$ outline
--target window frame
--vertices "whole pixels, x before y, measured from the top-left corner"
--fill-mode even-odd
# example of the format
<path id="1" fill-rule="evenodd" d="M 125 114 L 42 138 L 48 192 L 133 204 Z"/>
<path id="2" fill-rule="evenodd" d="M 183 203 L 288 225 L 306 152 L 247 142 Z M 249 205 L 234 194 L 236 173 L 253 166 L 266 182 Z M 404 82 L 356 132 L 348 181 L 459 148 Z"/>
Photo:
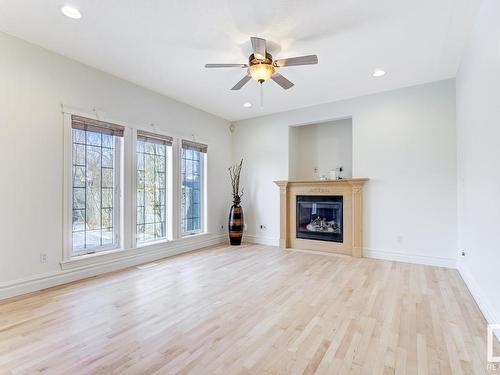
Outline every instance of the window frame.
<path id="1" fill-rule="evenodd" d="M 114 173 L 113 215 L 114 240 L 112 244 L 103 246 L 98 246 L 76 250 L 73 249 L 73 138 L 72 115 L 75 115 L 98 120 L 95 114 L 84 113 L 74 110 L 65 110 L 63 107 L 64 127 L 64 190 L 63 195 L 64 199 L 63 232 L 64 249 L 63 260 L 89 255 L 118 250 L 123 247 L 122 215 L 123 177 L 123 158 L 125 139 L 125 135 L 122 137 L 115 137 Z"/>
<path id="2" fill-rule="evenodd" d="M 174 220 L 173 213 L 174 200 L 173 197 L 173 175 L 174 161 L 173 161 L 175 138 L 164 132 L 154 129 L 155 130 L 140 128 L 134 128 L 133 135 L 132 150 L 133 148 L 133 174 L 132 178 L 133 192 L 133 208 L 132 215 L 133 240 L 133 244 L 138 248 L 169 242 L 175 240 L 173 225 Z M 172 145 L 166 145 L 166 192 L 165 197 L 166 213 L 166 238 L 162 239 L 144 242 L 139 242 L 137 234 L 137 202 L 137 151 L 138 131 L 144 131 L 161 136 L 172 137 Z"/>
<path id="3" fill-rule="evenodd" d="M 121 202 L 120 198 L 121 194 L 120 190 L 121 188 L 121 154 L 123 147 L 123 139 L 119 139 L 115 138 L 115 142 L 114 169 L 113 167 L 114 177 L 113 210 L 113 227 L 114 239 L 112 244 L 108 245 L 91 247 L 78 250 L 75 251 L 73 247 L 73 242 L 71 245 L 71 253 L 72 257 L 98 253 L 100 252 L 118 249 L 121 247 Z M 71 191 L 71 200 L 73 200 L 73 185 Z M 72 234 L 73 236 L 73 229 Z"/>
<path id="4" fill-rule="evenodd" d="M 207 190 L 206 183 L 206 177 L 207 153 L 200 152 L 200 185 L 201 189 L 200 194 L 200 229 L 184 232 L 182 230 L 182 159 L 182 137 L 179 141 L 178 158 L 178 184 L 179 188 L 178 201 L 178 211 L 179 238 L 184 238 L 200 234 L 206 233 L 206 194 Z"/>

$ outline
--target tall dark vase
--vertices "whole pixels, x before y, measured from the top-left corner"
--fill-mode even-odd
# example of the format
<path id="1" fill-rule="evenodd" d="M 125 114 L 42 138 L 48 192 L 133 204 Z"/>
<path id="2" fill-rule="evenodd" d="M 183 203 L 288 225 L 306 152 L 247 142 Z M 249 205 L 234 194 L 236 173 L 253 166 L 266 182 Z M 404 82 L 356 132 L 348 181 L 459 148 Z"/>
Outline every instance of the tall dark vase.
<path id="1" fill-rule="evenodd" d="M 242 209 L 240 205 L 232 205 L 229 215 L 229 220 L 228 224 L 230 243 L 232 245 L 240 245 L 242 240 L 243 230 L 244 224 L 243 213 Z"/>

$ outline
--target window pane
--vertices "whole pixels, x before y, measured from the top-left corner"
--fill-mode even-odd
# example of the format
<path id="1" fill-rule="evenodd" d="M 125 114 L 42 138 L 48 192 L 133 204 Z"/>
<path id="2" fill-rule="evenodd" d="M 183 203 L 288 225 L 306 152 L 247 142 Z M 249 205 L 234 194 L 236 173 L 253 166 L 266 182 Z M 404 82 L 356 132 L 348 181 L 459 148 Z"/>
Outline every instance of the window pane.
<path id="1" fill-rule="evenodd" d="M 112 245 L 115 241 L 114 214 L 114 202 L 113 197 L 115 192 L 114 179 L 115 170 L 114 165 L 116 140 L 114 136 L 77 129 L 73 129 L 73 174 L 72 178 L 73 184 L 73 250 L 78 251 Z"/>
<path id="2" fill-rule="evenodd" d="M 82 232 L 73 232 L 73 249 L 76 250 L 80 250 L 85 248 L 85 231 L 80 231 Z"/>
<path id="3" fill-rule="evenodd" d="M 90 131 L 86 131 L 86 135 L 87 135 L 86 141 L 87 145 L 101 146 L 101 133 L 95 133 Z"/>
<path id="4" fill-rule="evenodd" d="M 138 139 L 137 142 L 137 152 L 140 153 L 144 153 L 144 143 L 143 141 Z"/>
<path id="5" fill-rule="evenodd" d="M 85 177 L 86 171 L 86 167 L 74 166 L 73 169 L 73 187 L 85 187 L 85 183 L 86 179 Z"/>
<path id="6" fill-rule="evenodd" d="M 156 154 L 161 156 L 165 156 L 166 151 L 166 147 L 164 145 L 158 144 L 156 146 Z"/>
<path id="7" fill-rule="evenodd" d="M 150 142 L 145 141 L 144 144 L 144 152 L 147 154 L 154 154 L 155 152 L 155 144 Z"/>
<path id="8" fill-rule="evenodd" d="M 74 143 L 78 143 L 85 144 L 85 138 L 86 138 L 84 130 L 77 129 L 73 129 L 73 141 Z"/>
<path id="9" fill-rule="evenodd" d="M 73 165 L 76 165 L 85 166 L 85 145 L 75 144 L 73 144 Z"/>
<path id="10" fill-rule="evenodd" d="M 201 209 L 200 192 L 202 188 L 200 175 L 201 171 L 202 154 L 197 151 L 183 149 L 181 154 L 182 162 L 182 170 L 181 179 L 182 183 L 181 212 L 181 228 L 183 233 L 197 232 L 201 230 Z"/>
<path id="11" fill-rule="evenodd" d="M 166 191 L 167 151 L 168 146 L 142 139 L 144 140 L 138 140 L 136 149 L 137 159 L 137 238 L 138 243 L 161 240 L 166 238 Z"/>
<path id="12" fill-rule="evenodd" d="M 107 188 L 103 188 L 102 191 L 102 208 L 112 208 L 113 206 L 113 197 L 112 195 L 113 193 L 112 189 Z"/>
<path id="13" fill-rule="evenodd" d="M 75 210 L 74 208 L 73 213 L 73 231 L 84 231 L 85 229 L 85 210 L 79 210 L 81 209 Z"/>
<path id="14" fill-rule="evenodd" d="M 144 155 L 145 154 L 137 152 L 137 170 L 139 171 L 143 171 L 144 169 Z"/>
<path id="15" fill-rule="evenodd" d="M 144 206 L 144 189 L 137 188 L 137 206 Z"/>
<path id="16" fill-rule="evenodd" d="M 102 187 L 105 188 L 113 188 L 114 184 L 113 181 L 114 169 L 110 168 L 101 168 L 102 183 Z"/>
<path id="17" fill-rule="evenodd" d="M 112 228 L 106 228 L 102 230 L 102 246 L 114 244 L 113 243 L 113 232 Z"/>
<path id="18" fill-rule="evenodd" d="M 102 140 L 102 147 L 113 148 L 114 146 L 114 140 L 112 135 L 106 134 L 101 134 Z"/>
<path id="19" fill-rule="evenodd" d="M 109 167 L 113 167 L 113 153 L 114 155 L 113 149 L 107 148 L 103 148 L 102 151 L 102 166 Z"/>
<path id="20" fill-rule="evenodd" d="M 73 209 L 85 209 L 85 188 L 74 188 L 73 191 Z"/>
<path id="21" fill-rule="evenodd" d="M 102 212 L 102 225 L 100 226 L 107 228 L 112 227 L 113 223 L 112 213 L 112 209 L 103 209 Z"/>
<path id="22" fill-rule="evenodd" d="M 144 216 L 145 212 L 144 211 L 144 207 L 139 207 L 138 205 L 137 210 L 137 224 L 144 224 Z"/>
<path id="23" fill-rule="evenodd" d="M 97 230 L 87 230 L 86 233 L 86 248 L 95 248 L 101 246 L 101 230 L 99 229 Z"/>
<path id="24" fill-rule="evenodd" d="M 137 240 L 138 242 L 142 242 L 144 239 L 144 234 L 145 228 L 144 224 L 139 224 L 141 225 L 137 225 Z"/>

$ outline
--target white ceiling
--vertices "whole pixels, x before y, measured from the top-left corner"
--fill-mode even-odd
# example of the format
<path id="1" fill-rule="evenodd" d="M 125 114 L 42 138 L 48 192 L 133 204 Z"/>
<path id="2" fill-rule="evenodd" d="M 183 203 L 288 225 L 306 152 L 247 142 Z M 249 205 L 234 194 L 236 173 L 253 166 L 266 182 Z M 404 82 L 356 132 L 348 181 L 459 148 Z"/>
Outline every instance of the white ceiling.
<path id="1" fill-rule="evenodd" d="M 244 0 L 43 0 L 0 0 L 0 30 L 21 38 L 227 119 L 236 120 L 323 103 L 455 76 L 480 0 Z M 280 72 L 296 84 L 287 92 L 271 81 L 264 83 L 264 109 L 259 106 L 259 84 L 252 80 L 240 91 L 229 90 L 246 73 L 241 69 L 204 69 L 204 63 L 245 63 L 251 51 L 249 36 L 263 37 L 273 42 L 271 52 L 275 58 L 312 54 L 318 54 L 319 65 L 281 68 Z M 59 12 L 61 4 L 72 4 L 83 12 L 82 20 L 70 20 Z M 375 68 L 382 68 L 388 72 L 385 77 L 376 79 L 370 75 Z M 244 108 L 242 104 L 248 101 L 254 104 L 252 108 Z"/>

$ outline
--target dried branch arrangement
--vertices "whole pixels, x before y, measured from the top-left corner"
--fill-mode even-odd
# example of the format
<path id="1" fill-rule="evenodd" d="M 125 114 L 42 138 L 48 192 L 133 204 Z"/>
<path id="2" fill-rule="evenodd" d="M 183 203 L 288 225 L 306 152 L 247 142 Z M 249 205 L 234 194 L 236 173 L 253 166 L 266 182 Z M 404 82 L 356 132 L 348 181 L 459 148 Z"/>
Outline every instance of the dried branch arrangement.
<path id="1" fill-rule="evenodd" d="M 231 180 L 232 185 L 233 203 L 235 205 L 239 205 L 241 201 L 241 197 L 243 196 L 243 189 L 240 194 L 240 175 L 242 167 L 243 162 L 243 158 L 239 163 L 234 165 L 229 168 L 229 172 Z"/>

